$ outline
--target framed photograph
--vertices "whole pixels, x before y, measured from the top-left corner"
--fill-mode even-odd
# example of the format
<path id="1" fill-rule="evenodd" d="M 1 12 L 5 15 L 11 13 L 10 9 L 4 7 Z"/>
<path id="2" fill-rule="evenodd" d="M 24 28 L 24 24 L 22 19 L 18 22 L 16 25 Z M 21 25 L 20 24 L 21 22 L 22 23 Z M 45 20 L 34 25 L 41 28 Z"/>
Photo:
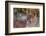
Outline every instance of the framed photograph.
<path id="1" fill-rule="evenodd" d="M 18 1 L 5 1 L 5 34 L 8 35 L 13 35 L 20 34 L 24 34 L 37 33 L 44 33 L 45 31 L 45 4 L 44 3 L 32 2 L 24 2 L 20 1 L 22 2 Z"/>

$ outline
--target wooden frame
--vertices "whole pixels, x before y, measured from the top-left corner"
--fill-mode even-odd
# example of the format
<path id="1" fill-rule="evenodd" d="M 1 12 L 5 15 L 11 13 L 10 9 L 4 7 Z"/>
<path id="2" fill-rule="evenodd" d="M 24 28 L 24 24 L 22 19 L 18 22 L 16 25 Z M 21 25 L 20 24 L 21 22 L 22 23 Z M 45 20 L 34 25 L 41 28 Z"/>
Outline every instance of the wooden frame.
<path id="1" fill-rule="evenodd" d="M 45 3 L 41 3 L 33 2 L 26 2 L 14 1 L 5 1 L 5 35 L 11 35 L 22 34 L 27 34 L 38 33 L 44 33 L 45 31 Z M 8 3 L 10 2 L 11 3 L 21 3 L 32 4 L 39 4 L 43 5 L 43 31 L 39 31 L 33 32 L 26 32 L 14 33 L 9 33 L 8 23 L 8 19 L 9 15 L 8 17 L 9 13 L 8 6 L 9 8 L 8 4 L 9 5 Z"/>

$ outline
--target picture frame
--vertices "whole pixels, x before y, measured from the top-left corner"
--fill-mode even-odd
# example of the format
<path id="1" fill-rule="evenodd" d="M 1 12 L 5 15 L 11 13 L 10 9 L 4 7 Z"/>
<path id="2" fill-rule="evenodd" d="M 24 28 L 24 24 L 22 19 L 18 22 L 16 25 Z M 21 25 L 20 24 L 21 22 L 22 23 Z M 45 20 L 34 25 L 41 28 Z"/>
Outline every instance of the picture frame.
<path id="1" fill-rule="evenodd" d="M 33 33 L 44 33 L 45 32 L 45 3 L 40 3 L 40 2 L 5 1 L 5 35 L 18 35 L 18 34 L 33 34 Z M 15 13 L 17 8 L 17 12 L 19 8 L 21 10 L 22 9 L 21 13 L 23 11 L 23 9 L 29 9 L 30 10 L 31 7 L 31 13 L 32 11 L 34 12 L 35 10 L 40 12 L 40 15 L 37 16 L 39 17 L 39 23 L 40 23 L 39 27 L 32 28 L 32 27 L 23 28 L 23 27 L 22 28 L 19 28 L 20 27 L 19 25 L 21 24 L 19 24 L 19 25 L 15 24 L 15 27 L 13 27 L 14 25 L 13 25 L 14 24 L 13 21 L 16 20 L 12 17 L 16 15 Z M 13 30 L 13 28 L 16 28 Z M 26 16 L 24 15 L 23 17 Z M 14 8 L 14 11 L 13 11 Z M 32 9 L 32 8 L 34 8 Z M 44 10 L 42 11 L 42 10 Z M 11 24 L 13 24 L 11 25 Z M 27 7 L 28 7 L 28 8 Z M 27 10 L 26 11 L 27 11 Z M 33 11 L 34 10 L 34 11 Z M 28 11 L 29 12 L 29 11 Z M 15 14 L 15 15 L 14 15 Z M 18 15 L 19 16 L 19 15 Z M 42 18 L 42 19 L 41 19 Z M 14 19 L 14 20 L 13 20 Z M 28 21 L 28 20 L 27 20 Z M 23 22 L 24 23 L 24 22 Z M 42 23 L 43 22 L 43 23 Z M 21 23 L 22 24 L 22 23 Z M 42 23 L 42 24 L 41 23 Z M 19 27 L 18 27 L 19 26 Z M 21 30 L 20 30 L 21 29 Z"/>

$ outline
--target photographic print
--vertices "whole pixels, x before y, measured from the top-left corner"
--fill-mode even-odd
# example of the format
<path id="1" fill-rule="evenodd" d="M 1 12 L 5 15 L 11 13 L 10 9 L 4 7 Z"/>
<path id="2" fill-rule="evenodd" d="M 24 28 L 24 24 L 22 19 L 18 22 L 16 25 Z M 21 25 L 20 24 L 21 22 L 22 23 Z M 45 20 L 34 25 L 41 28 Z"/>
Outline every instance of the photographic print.
<path id="1" fill-rule="evenodd" d="M 16 28 L 20 28 L 33 27 L 39 27 L 40 26 L 39 23 L 39 19 L 40 21 L 39 16 L 39 9 L 26 8 L 15 8 L 13 9 L 14 15 L 14 25 L 13 23 L 15 29 Z"/>
<path id="2" fill-rule="evenodd" d="M 30 2 L 26 2 L 14 1 L 5 1 L 5 33 L 6 35 L 10 35 L 23 34 L 29 34 L 33 33 L 31 34 L 36 33 L 44 33 L 45 31 L 45 4 L 43 3 Z"/>

